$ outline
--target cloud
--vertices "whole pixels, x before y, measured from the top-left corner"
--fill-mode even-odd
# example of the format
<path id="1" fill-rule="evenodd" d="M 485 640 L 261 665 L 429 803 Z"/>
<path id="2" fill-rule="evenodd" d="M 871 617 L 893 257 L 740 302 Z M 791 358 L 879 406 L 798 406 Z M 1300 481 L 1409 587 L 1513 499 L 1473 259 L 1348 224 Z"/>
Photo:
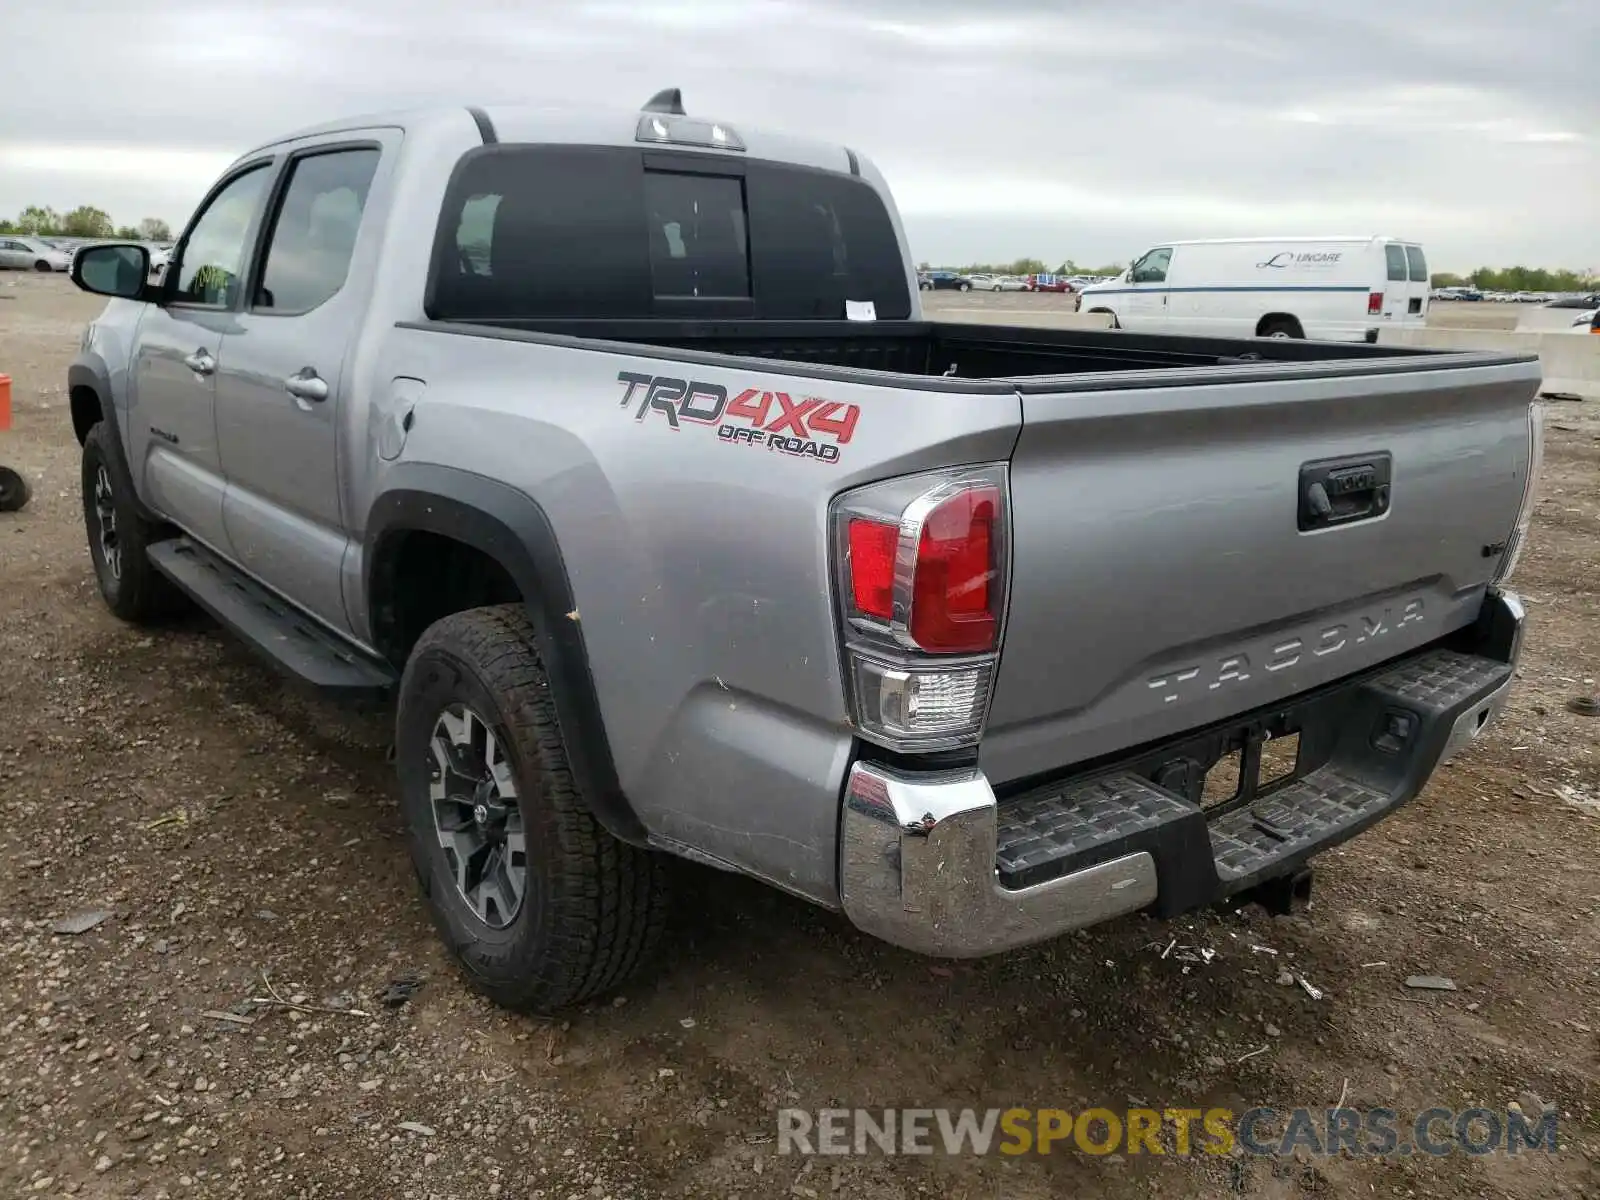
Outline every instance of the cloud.
<path id="1" fill-rule="evenodd" d="M 1336 5 L 1299 0 L 987 0 L 544 0 L 536 6 L 505 0 L 348 0 L 334 9 L 295 0 L 260 8 L 238 0 L 69 0 L 35 8 L 8 28 L 6 102 L 0 106 L 0 210 L 93 203 L 128 221 L 152 214 L 180 223 L 220 163 L 259 142 L 328 118 L 412 105 L 550 101 L 634 108 L 662 86 L 682 86 L 690 111 L 844 142 L 878 162 L 900 199 L 918 258 L 954 262 L 1020 256 L 1120 259 L 1159 239 L 1256 233 L 1391 232 L 1426 241 L 1441 267 L 1512 261 L 1599 266 L 1600 98 L 1593 85 L 1593 48 L 1600 43 L 1600 9 L 1586 0 L 1342 0 Z"/>

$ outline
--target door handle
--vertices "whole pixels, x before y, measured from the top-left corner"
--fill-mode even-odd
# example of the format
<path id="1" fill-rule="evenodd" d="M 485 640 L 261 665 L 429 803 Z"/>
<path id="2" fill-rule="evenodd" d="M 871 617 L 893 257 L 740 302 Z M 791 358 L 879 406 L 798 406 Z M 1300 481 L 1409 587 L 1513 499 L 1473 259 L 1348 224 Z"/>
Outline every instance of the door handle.
<path id="1" fill-rule="evenodd" d="M 314 369 L 308 367 L 285 380 L 285 389 L 293 396 L 302 401 L 325 402 L 329 395 L 329 385 L 317 375 Z"/>
<path id="2" fill-rule="evenodd" d="M 202 348 L 192 354 L 185 356 L 182 361 L 191 371 L 198 375 L 208 376 L 214 373 L 216 366 L 215 360 L 206 349 Z"/>

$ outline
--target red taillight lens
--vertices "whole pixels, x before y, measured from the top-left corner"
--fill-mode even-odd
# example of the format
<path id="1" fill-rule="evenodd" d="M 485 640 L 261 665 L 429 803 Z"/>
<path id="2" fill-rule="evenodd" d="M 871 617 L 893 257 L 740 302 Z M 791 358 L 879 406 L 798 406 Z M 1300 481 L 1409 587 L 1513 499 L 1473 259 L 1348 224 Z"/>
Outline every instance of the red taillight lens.
<path id="1" fill-rule="evenodd" d="M 898 526 L 862 518 L 853 518 L 849 520 L 848 533 L 852 601 L 857 612 L 887 622 L 892 618 L 894 571 L 899 530 Z"/>
<path id="2" fill-rule="evenodd" d="M 918 547 L 909 632 L 917 644 L 928 652 L 975 653 L 994 648 L 998 619 L 992 599 L 997 595 L 996 581 L 995 528 L 1001 501 L 999 489 L 987 486 L 967 489 L 940 503 L 925 519 Z M 851 530 L 854 545 L 854 521 Z"/>
<path id="3" fill-rule="evenodd" d="M 1368 311 L 1369 315 L 1376 315 L 1381 313 L 1384 299 L 1384 293 L 1380 292 L 1371 292 L 1369 296 Z"/>

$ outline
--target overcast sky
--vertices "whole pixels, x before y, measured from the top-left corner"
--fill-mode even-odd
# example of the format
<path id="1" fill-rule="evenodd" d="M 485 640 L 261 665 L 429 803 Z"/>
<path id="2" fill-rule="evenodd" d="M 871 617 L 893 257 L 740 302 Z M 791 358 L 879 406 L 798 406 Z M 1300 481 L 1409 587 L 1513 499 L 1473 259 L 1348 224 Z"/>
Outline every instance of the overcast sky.
<path id="1" fill-rule="evenodd" d="M 896 191 L 918 258 L 951 264 L 1027 256 L 1124 261 L 1153 242 L 1182 237 L 1380 232 L 1424 240 L 1438 269 L 1514 263 L 1600 269 L 1600 3 L 1595 0 L 739 0 L 347 0 L 327 9 L 286 0 L 54 0 L 8 7 L 0 104 L 0 214 L 41 202 L 61 210 L 90 202 L 126 224 L 153 214 L 180 226 L 219 167 L 252 144 L 308 123 L 400 105 L 529 100 L 638 105 L 661 86 L 681 86 L 690 112 L 847 142 L 876 161 Z"/>

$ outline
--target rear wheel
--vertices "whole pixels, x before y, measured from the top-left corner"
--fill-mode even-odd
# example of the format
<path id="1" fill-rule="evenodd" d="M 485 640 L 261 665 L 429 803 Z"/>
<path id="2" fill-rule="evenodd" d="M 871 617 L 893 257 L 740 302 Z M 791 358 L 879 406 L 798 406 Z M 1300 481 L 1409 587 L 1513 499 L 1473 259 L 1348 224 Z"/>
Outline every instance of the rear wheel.
<path id="1" fill-rule="evenodd" d="M 957 290 L 961 292 L 967 292 L 971 290 L 971 283 L 963 282 L 957 285 Z"/>
<path id="2" fill-rule="evenodd" d="M 1304 334 L 1298 322 L 1293 317 L 1275 317 L 1266 319 L 1259 328 L 1258 336 L 1281 339 L 1299 339 L 1304 338 Z"/>
<path id="3" fill-rule="evenodd" d="M 534 633 L 521 604 L 464 611 L 437 621 L 422 635 L 407 664 L 400 687 L 396 734 L 397 766 L 416 870 L 437 928 L 476 988 L 507 1008 L 551 1012 L 617 988 L 647 960 L 661 935 L 666 913 L 665 866 L 656 854 L 618 841 L 599 825 L 580 796 L 569 767 L 548 679 L 534 647 Z"/>
<path id="4" fill-rule="evenodd" d="M 132 485 L 112 440 L 113 434 L 103 421 L 92 426 L 85 440 L 82 455 L 82 497 L 87 537 L 92 561 L 104 602 L 117 617 L 135 624 L 147 623 L 181 610 L 186 602 L 181 592 L 150 563 L 145 550 L 165 535 L 161 527 L 142 517 L 134 502 Z"/>

